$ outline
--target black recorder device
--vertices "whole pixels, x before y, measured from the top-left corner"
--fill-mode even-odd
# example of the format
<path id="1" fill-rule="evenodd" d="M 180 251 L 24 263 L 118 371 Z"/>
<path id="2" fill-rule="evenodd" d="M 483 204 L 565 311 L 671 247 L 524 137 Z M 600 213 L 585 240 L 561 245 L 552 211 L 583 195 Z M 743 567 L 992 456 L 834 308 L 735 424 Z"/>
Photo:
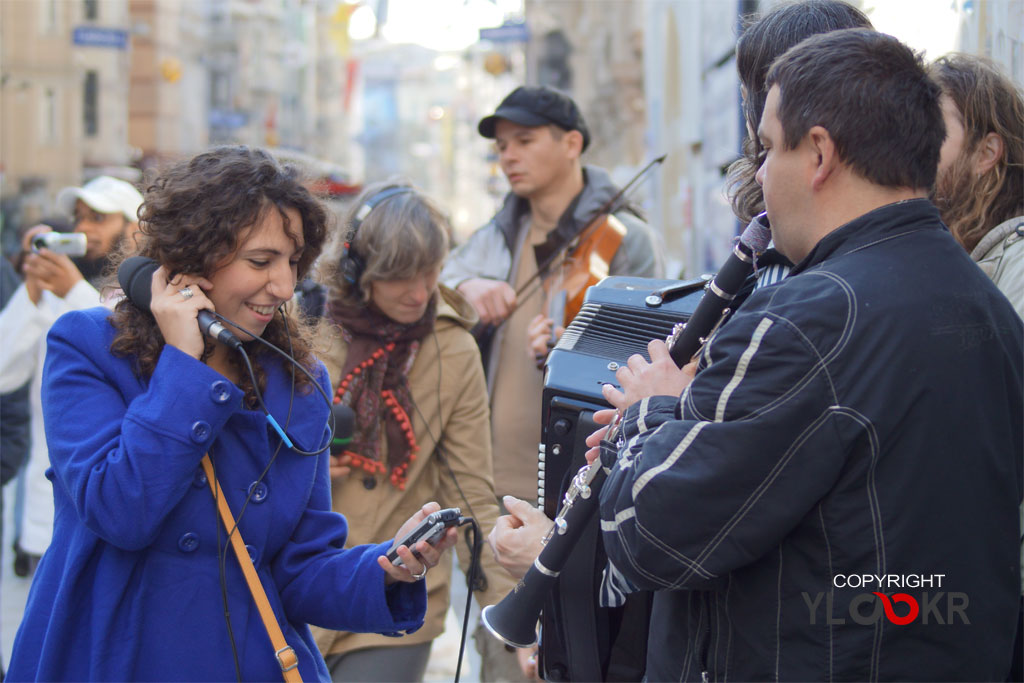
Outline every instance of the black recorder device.
<path id="1" fill-rule="evenodd" d="M 399 546 L 404 545 L 410 549 L 417 558 L 422 557 L 413 547 L 421 540 L 425 540 L 428 544 L 433 545 L 440 539 L 448 528 L 459 524 L 461 517 L 461 509 L 456 507 L 439 510 L 429 515 L 423 520 L 411 531 L 401 538 L 396 540 L 385 556 L 394 566 L 404 566 L 403 560 L 398 556 L 397 550 Z"/>
<path id="2" fill-rule="evenodd" d="M 617 385 L 615 371 L 635 353 L 650 361 L 647 346 L 651 340 L 669 338 L 675 325 L 687 321 L 701 299 L 708 278 L 683 281 L 609 276 L 587 291 L 580 313 L 573 319 L 546 361 L 542 406 L 542 439 L 538 455 L 538 503 L 549 517 L 555 518 L 572 477 L 585 465 L 585 438 L 599 427 L 593 420 L 594 412 L 611 407 L 604 399 L 600 389 L 606 383 Z M 545 680 L 641 680 L 644 673 L 651 594 L 644 591 L 628 596 L 624 607 L 603 608 L 597 603 L 602 574 L 607 561 L 600 539 L 599 523 L 596 516 L 590 520 L 542 610 L 542 634 L 539 665 Z"/>

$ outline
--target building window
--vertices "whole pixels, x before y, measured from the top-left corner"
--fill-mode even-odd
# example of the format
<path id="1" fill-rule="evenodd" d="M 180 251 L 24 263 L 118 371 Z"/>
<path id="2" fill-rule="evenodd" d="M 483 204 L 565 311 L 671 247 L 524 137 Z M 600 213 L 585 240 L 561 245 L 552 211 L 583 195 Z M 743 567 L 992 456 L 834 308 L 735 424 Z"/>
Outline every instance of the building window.
<path id="1" fill-rule="evenodd" d="M 99 94 L 98 81 L 98 71 L 87 71 L 83 92 L 83 112 L 84 132 L 87 137 L 95 137 L 98 133 L 99 126 L 98 123 L 98 98 Z"/>
<path id="2" fill-rule="evenodd" d="M 37 5 L 40 11 L 40 26 L 42 34 L 49 35 L 57 33 L 59 26 L 58 0 L 44 0 Z"/>
<path id="3" fill-rule="evenodd" d="M 56 91 L 53 87 L 44 88 L 42 101 L 41 132 L 41 136 L 43 144 L 56 144 L 58 141 L 58 118 L 57 95 Z"/>
<path id="4" fill-rule="evenodd" d="M 84 18 L 87 20 L 96 20 L 99 18 L 98 5 L 98 0 L 84 0 Z"/>

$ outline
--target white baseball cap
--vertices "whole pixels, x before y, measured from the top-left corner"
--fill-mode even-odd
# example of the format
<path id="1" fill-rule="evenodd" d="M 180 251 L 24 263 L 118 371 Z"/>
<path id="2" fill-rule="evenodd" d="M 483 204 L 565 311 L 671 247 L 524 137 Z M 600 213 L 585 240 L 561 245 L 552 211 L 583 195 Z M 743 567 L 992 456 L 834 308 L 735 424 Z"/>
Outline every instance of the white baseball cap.
<path id="1" fill-rule="evenodd" d="M 57 197 L 57 204 L 60 210 L 68 214 L 73 214 L 76 200 L 80 200 L 95 211 L 105 214 L 122 214 L 131 222 L 138 221 L 138 211 L 143 202 L 143 196 L 128 182 L 109 176 L 98 176 L 81 187 L 68 187 L 61 190 Z"/>

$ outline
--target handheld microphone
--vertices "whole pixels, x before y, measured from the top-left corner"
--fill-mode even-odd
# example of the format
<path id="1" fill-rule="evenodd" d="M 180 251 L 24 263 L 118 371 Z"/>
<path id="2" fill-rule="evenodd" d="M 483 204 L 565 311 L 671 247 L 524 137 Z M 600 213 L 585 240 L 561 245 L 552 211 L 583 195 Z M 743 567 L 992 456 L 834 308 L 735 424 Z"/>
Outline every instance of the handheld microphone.
<path id="1" fill-rule="evenodd" d="M 342 453 L 347 445 L 351 442 L 354 425 L 354 412 L 349 406 L 339 403 L 333 403 L 331 409 L 334 427 L 330 448 L 331 455 L 338 455 Z"/>
<path id="2" fill-rule="evenodd" d="M 152 275 L 160 265 L 152 259 L 140 256 L 133 256 L 125 260 L 118 268 L 118 281 L 127 298 L 137 307 L 149 313 L 152 295 L 151 287 Z M 225 344 L 229 347 L 238 350 L 242 349 L 242 342 L 216 319 L 211 311 L 204 309 L 198 312 L 197 320 L 202 333 Z"/>

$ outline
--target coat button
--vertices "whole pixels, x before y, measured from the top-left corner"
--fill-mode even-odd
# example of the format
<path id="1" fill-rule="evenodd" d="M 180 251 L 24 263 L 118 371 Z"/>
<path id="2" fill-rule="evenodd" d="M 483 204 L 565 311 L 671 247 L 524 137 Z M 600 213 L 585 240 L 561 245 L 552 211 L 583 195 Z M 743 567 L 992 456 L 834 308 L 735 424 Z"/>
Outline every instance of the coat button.
<path id="1" fill-rule="evenodd" d="M 210 425 L 204 421 L 195 421 L 191 428 L 191 439 L 197 443 L 203 443 L 207 441 L 211 433 Z"/>
<path id="2" fill-rule="evenodd" d="M 371 476 L 363 478 L 363 484 L 365 489 L 372 490 L 376 487 L 377 483 L 376 478 Z"/>
<path id="3" fill-rule="evenodd" d="M 220 404 L 226 403 L 230 398 L 231 394 L 228 382 L 221 380 L 217 380 L 211 384 L 210 391 L 211 397 L 214 402 Z"/>
<path id="4" fill-rule="evenodd" d="M 268 494 L 268 488 L 264 482 L 253 482 L 248 489 L 248 495 L 252 502 L 257 503 L 262 503 L 266 498 Z"/>
<path id="5" fill-rule="evenodd" d="M 197 534 L 192 532 L 187 532 L 181 536 L 178 542 L 178 546 L 181 551 L 188 553 L 193 552 L 198 549 L 199 543 L 199 538 Z"/>
<path id="6" fill-rule="evenodd" d="M 197 488 L 204 488 L 207 484 L 208 480 L 204 470 L 200 467 L 196 472 L 193 479 L 193 486 Z"/>
<path id="7" fill-rule="evenodd" d="M 247 545 L 245 546 L 251 560 L 254 565 L 258 564 L 259 556 L 259 552 L 257 548 L 251 545 Z"/>

